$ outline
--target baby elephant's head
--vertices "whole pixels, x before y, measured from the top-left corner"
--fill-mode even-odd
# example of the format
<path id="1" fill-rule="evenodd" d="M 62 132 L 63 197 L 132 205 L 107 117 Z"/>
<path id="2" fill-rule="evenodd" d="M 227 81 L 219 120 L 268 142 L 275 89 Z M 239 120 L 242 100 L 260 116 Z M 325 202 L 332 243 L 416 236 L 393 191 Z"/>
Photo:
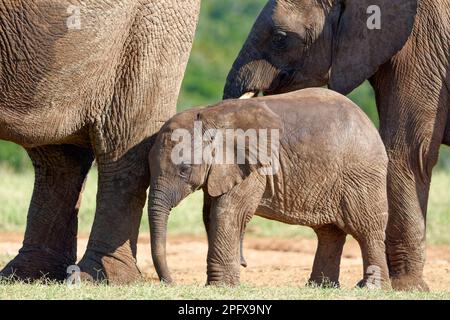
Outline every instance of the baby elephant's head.
<path id="1" fill-rule="evenodd" d="M 166 262 L 166 239 L 168 218 L 171 210 L 190 194 L 201 188 L 211 197 L 219 197 L 228 192 L 256 170 L 271 168 L 272 158 L 279 155 L 266 150 L 275 144 L 270 141 L 271 133 L 276 134 L 281 127 L 281 121 L 265 104 L 257 99 L 249 100 L 230 100 L 205 109 L 194 109 L 178 114 L 167 122 L 162 128 L 158 135 L 149 155 L 149 161 L 151 176 L 151 186 L 149 198 L 149 218 L 150 222 L 152 254 L 154 265 L 161 280 L 168 283 L 172 282 Z M 264 141 L 266 147 L 265 158 L 257 155 L 258 150 Z M 270 137 L 261 141 L 260 132 L 267 133 Z M 252 142 L 253 137 L 257 139 Z"/>

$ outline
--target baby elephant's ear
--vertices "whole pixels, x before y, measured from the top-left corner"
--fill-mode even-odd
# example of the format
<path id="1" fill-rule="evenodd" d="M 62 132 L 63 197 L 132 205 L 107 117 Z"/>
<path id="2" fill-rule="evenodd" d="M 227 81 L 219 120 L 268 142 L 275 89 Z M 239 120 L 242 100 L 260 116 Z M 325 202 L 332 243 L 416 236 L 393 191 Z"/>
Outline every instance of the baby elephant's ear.
<path id="1" fill-rule="evenodd" d="M 254 172 L 268 165 L 267 157 L 274 157 L 278 159 L 278 150 L 272 150 L 271 146 L 279 144 L 278 140 L 274 145 L 271 140 L 275 137 L 277 140 L 281 135 L 282 127 L 282 122 L 279 116 L 272 111 L 264 102 L 248 100 L 244 101 L 236 101 L 228 103 L 216 109 L 210 114 L 217 129 L 233 129 L 234 134 L 233 145 L 227 145 L 230 141 L 226 139 L 224 149 L 228 153 L 235 155 L 234 164 L 220 164 L 216 163 L 212 164 L 208 175 L 207 188 L 208 194 L 213 197 L 218 197 L 228 192 Z M 242 157 L 237 156 L 244 154 L 245 162 L 241 163 Z M 208 118 L 208 111 L 202 115 Z M 277 134 L 273 134 L 274 129 Z M 252 140 L 251 137 L 257 137 Z"/>
<path id="2" fill-rule="evenodd" d="M 234 187 L 242 182 L 246 178 L 247 174 L 241 171 L 240 165 L 230 164 L 215 164 L 211 166 L 211 168 L 208 177 L 207 186 L 207 190 L 208 194 L 212 197 L 218 197 L 231 191 Z"/>

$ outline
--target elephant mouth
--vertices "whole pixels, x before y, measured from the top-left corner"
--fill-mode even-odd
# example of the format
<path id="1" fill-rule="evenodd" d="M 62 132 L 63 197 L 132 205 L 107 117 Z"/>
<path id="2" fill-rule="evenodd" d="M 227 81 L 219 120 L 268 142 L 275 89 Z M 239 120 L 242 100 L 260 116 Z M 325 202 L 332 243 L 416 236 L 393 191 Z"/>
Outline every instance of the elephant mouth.
<path id="1" fill-rule="evenodd" d="M 280 94 L 288 92 L 293 91 L 294 87 L 294 82 L 296 71 L 293 69 L 287 69 L 289 70 L 284 70 L 280 71 L 273 81 L 269 88 L 262 93 L 265 95 L 273 95 Z"/>
<path id="2" fill-rule="evenodd" d="M 277 76 L 273 79 L 271 84 L 265 88 L 253 89 L 244 91 L 245 93 L 238 99 L 249 99 L 258 97 L 261 93 L 264 96 L 268 96 L 280 94 L 289 92 L 297 89 L 293 84 L 295 72 L 296 71 L 292 69 L 285 71 L 280 71 Z M 302 89 L 298 85 L 299 89 Z"/>

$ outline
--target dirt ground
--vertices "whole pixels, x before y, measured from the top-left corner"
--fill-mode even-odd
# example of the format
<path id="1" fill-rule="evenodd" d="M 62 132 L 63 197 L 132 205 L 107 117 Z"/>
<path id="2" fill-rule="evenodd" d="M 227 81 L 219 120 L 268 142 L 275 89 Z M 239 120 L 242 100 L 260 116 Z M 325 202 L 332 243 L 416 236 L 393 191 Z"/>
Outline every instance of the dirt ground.
<path id="1" fill-rule="evenodd" d="M 288 239 L 254 238 L 246 238 L 244 252 L 249 266 L 241 271 L 241 282 L 255 286 L 273 287 L 278 286 L 303 286 L 308 278 L 312 266 L 316 245 L 316 240 L 301 238 Z M 179 237 L 169 237 L 168 249 L 168 262 L 175 280 L 179 284 L 203 284 L 206 280 L 206 260 L 207 246 L 205 238 L 198 237 L 177 236 Z M 425 278 L 432 291 L 450 291 L 450 245 L 444 246 L 429 246 L 427 250 L 427 263 L 425 269 Z M 361 255 L 357 243 L 353 240 L 349 240 L 345 246 L 341 268 L 341 285 L 346 288 L 351 288 L 362 278 L 362 266 Z M 149 242 L 149 237 L 140 237 L 138 251 L 138 264 L 141 270 L 150 281 L 157 281 L 157 277 L 152 265 Z M 13 257 L 21 247 L 22 235 L 18 234 L 0 234 L 0 256 L 6 256 Z M 84 253 L 87 242 L 87 237 L 82 236 L 79 240 L 79 258 Z"/>

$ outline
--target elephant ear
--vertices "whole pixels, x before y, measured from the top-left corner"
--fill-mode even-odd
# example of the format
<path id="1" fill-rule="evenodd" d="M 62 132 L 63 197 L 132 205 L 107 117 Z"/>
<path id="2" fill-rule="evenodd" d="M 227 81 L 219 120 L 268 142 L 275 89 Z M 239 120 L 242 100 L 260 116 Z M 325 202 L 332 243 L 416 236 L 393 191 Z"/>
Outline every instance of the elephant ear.
<path id="1" fill-rule="evenodd" d="M 247 168 L 237 165 L 225 164 L 216 164 L 211 167 L 210 171 L 208 176 L 207 189 L 208 194 L 212 197 L 218 197 L 231 191 L 234 187 L 242 182 L 251 173 L 247 172 L 243 172 Z"/>
<path id="2" fill-rule="evenodd" d="M 385 63 L 403 48 L 412 31 L 417 10 L 417 0 L 342 0 L 341 5 L 341 15 L 338 23 L 336 40 L 334 49 L 329 88 L 346 95 L 377 72 L 378 67 Z M 372 16 L 377 13 L 379 7 L 381 22 L 381 28 L 369 28 Z"/>
<path id="3" fill-rule="evenodd" d="M 266 170 L 259 170 L 273 167 L 272 161 L 275 156 L 278 162 L 279 141 L 283 127 L 280 117 L 276 114 L 263 102 L 255 102 L 256 99 L 248 100 L 230 100 L 211 108 L 205 109 L 200 115 L 205 127 L 210 129 L 212 125 L 223 132 L 227 129 L 232 129 L 233 134 L 232 145 L 228 145 L 224 136 L 224 149 L 228 153 L 234 155 L 234 160 L 232 164 L 220 163 L 213 163 L 210 168 L 207 180 L 207 191 L 210 196 L 214 197 L 218 197 L 230 191 L 254 172 L 267 175 Z M 245 146 L 242 144 L 243 138 L 242 133 L 250 133 L 249 129 L 255 132 L 257 137 L 257 146 L 252 148 L 246 140 Z M 238 163 L 237 158 L 238 154 L 244 155 L 245 163 Z M 261 148 L 268 148 L 262 156 Z M 275 145 L 276 150 L 272 150 Z M 264 159 L 270 157 L 270 159 Z"/>

